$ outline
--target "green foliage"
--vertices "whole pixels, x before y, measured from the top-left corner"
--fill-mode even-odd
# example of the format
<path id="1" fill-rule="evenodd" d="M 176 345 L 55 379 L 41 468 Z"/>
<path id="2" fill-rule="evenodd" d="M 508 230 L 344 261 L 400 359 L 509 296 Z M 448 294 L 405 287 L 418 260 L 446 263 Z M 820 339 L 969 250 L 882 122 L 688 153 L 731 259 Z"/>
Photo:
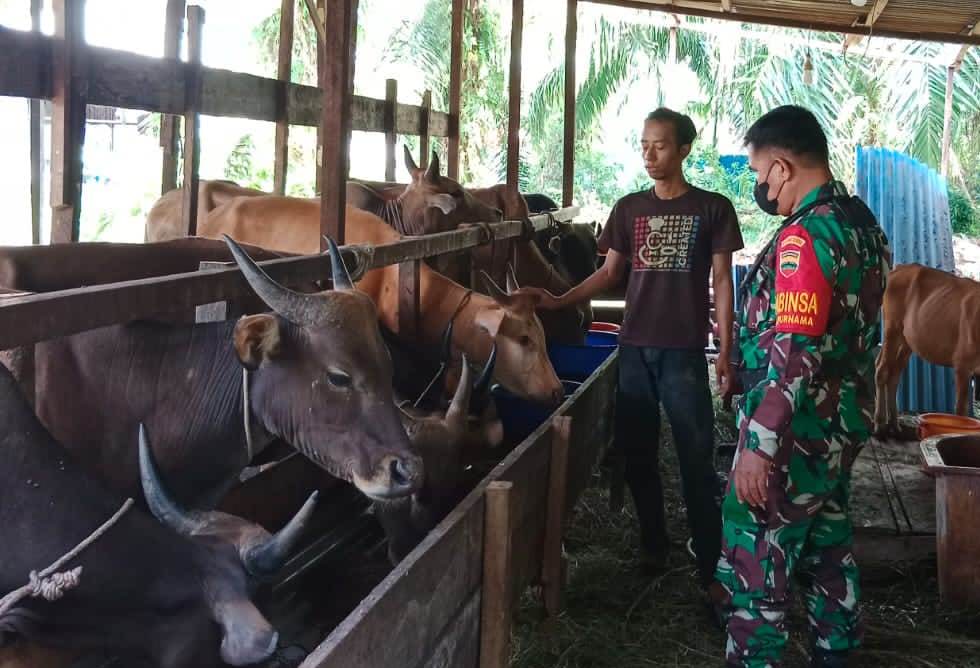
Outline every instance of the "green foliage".
<path id="1" fill-rule="evenodd" d="M 224 171 L 224 177 L 237 183 L 242 186 L 264 190 L 270 190 L 272 178 L 268 168 L 254 168 L 252 156 L 256 147 L 251 134 L 245 133 L 239 140 L 226 159 Z"/>
<path id="2" fill-rule="evenodd" d="M 951 224 L 953 232 L 973 236 L 980 235 L 980 223 L 976 209 L 969 199 L 959 188 L 949 187 L 948 192 Z"/>

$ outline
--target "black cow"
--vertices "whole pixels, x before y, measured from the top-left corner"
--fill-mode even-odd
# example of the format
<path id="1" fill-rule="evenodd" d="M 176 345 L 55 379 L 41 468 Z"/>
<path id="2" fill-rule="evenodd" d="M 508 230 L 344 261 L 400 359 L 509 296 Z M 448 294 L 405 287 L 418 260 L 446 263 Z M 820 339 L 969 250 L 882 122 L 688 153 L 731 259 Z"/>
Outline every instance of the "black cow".
<path id="1" fill-rule="evenodd" d="M 0 618 L 0 646 L 25 642 L 75 650 L 106 649 L 130 659 L 124 665 L 149 665 L 164 668 L 190 668 L 253 663 L 267 658 L 276 650 L 277 634 L 248 598 L 247 572 L 264 574 L 279 567 L 310 515 L 312 499 L 279 535 L 271 538 L 261 527 L 224 513 L 182 511 L 164 489 L 145 441 L 139 449 L 146 494 L 151 509 L 178 534 L 153 520 L 142 511 L 132 507 L 98 539 L 65 565 L 64 572 L 81 566 L 76 582 L 54 601 L 39 597 L 22 599 Z M 0 595 L 24 586 L 31 571 L 42 571 L 71 550 L 121 508 L 124 499 L 85 473 L 39 422 L 8 371 L 0 367 L 0 414 L 4 428 L 0 440 L 0 533 L 3 546 L 0 561 Z M 137 443 L 135 428 L 130 439 Z"/>

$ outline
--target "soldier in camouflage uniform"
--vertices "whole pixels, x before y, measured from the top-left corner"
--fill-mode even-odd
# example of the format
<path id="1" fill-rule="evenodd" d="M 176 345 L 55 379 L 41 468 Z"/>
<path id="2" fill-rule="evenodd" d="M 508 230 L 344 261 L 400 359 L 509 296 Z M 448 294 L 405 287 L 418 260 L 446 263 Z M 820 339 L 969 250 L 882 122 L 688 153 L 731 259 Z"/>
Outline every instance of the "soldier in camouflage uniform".
<path id="1" fill-rule="evenodd" d="M 724 591 L 728 635 L 727 666 L 778 667 L 787 637 L 784 617 L 790 606 L 790 583 L 796 575 L 806 586 L 805 598 L 813 645 L 813 666 L 846 667 L 848 654 L 861 640 L 858 569 L 851 551 L 852 532 L 848 503 L 851 466 L 870 433 L 873 400 L 871 378 L 879 332 L 880 308 L 890 261 L 887 240 L 870 211 L 831 176 L 825 135 L 811 113 L 799 107 L 781 107 L 758 119 L 746 136 L 751 166 L 757 173 L 756 200 L 767 213 L 790 215 L 743 284 L 742 302 L 736 326 L 741 357 L 739 371 L 745 393 L 738 412 L 739 442 L 731 479 L 723 503 L 723 545 L 716 576 Z"/>

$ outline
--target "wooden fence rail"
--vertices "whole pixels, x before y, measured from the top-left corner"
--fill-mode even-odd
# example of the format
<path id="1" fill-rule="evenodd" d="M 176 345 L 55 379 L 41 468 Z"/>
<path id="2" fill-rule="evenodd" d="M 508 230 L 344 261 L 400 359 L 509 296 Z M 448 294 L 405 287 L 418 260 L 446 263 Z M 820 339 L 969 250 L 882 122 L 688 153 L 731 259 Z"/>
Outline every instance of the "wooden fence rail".
<path id="1" fill-rule="evenodd" d="M 236 267 L 194 272 L 8 298 L 0 306 L 0 351 L 104 326 L 167 313 L 181 312 L 205 304 L 248 296 L 253 293 Z M 355 275 L 367 270 L 474 248 L 488 242 L 488 228 L 498 241 L 520 237 L 523 232 L 522 223 L 511 221 L 418 237 L 409 237 L 393 243 L 374 246 L 351 245 L 341 248 L 348 267 Z M 273 260 L 259 263 L 271 277 L 286 285 L 309 285 L 329 278 L 331 274 L 329 257 L 315 255 Z M 554 217 L 559 220 L 570 220 L 579 211 L 575 206 L 557 211 Z M 549 216 L 533 216 L 531 220 L 537 230 L 549 225 Z"/>
<path id="2" fill-rule="evenodd" d="M 72 72 L 78 81 L 87 81 L 88 104 L 147 110 L 181 116 L 186 110 L 187 82 L 194 67 L 182 61 L 157 58 L 106 48 L 81 45 L 76 47 L 80 67 Z M 203 115 L 244 118 L 273 122 L 280 120 L 281 91 L 284 84 L 286 91 L 285 107 L 288 124 L 319 127 L 322 104 L 322 92 L 318 87 L 282 82 L 276 79 L 201 66 L 200 71 L 200 97 L 195 111 Z M 53 37 L 0 27 L 0 52 L 17 56 L 0 59 L 0 95 L 51 100 L 54 94 L 53 85 L 54 51 L 58 42 Z M 429 111 L 421 106 L 397 103 L 395 115 L 395 129 L 398 134 L 421 135 L 428 117 L 427 131 L 430 136 L 445 137 L 449 135 L 449 115 L 443 112 Z M 354 131 L 385 132 L 385 100 L 355 95 L 351 111 Z"/>

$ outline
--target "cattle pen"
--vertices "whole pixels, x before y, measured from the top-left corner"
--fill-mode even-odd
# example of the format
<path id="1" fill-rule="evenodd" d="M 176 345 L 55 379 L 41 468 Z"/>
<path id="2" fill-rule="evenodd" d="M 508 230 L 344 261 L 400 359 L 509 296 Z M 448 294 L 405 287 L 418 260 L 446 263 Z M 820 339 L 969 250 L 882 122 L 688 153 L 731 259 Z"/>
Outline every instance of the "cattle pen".
<path id="1" fill-rule="evenodd" d="M 182 161 L 181 223 L 187 236 L 197 233 L 201 114 L 275 122 L 274 191 L 285 193 L 290 125 L 318 128 L 317 194 L 320 199 L 321 252 L 334 239 L 354 281 L 373 269 L 398 267 L 397 319 L 401 335 L 417 338 L 421 319 L 421 267 L 429 259 L 459 255 L 468 268 L 473 250 L 502 244 L 510 255 L 535 232 L 574 219 L 580 210 L 573 204 L 576 78 L 575 47 L 578 0 L 567 0 L 562 209 L 522 221 L 494 222 L 377 245 L 344 243 L 350 138 L 352 130 L 385 134 L 387 181 L 394 181 L 397 135 L 420 138 L 419 165 L 426 168 L 432 136 L 448 140 L 448 177 L 458 176 L 464 0 L 451 0 L 452 24 L 449 110 L 434 110 L 428 92 L 418 104 L 399 102 L 396 80 L 389 80 L 384 100 L 353 94 L 358 0 L 283 0 L 277 80 L 200 65 L 204 10 L 183 0 L 167 0 L 166 58 L 158 59 L 84 44 L 84 0 L 53 0 L 55 37 L 0 27 L 0 52 L 17 57 L 0 57 L 0 95 L 52 101 L 51 244 L 79 243 L 86 106 L 95 104 L 162 113 L 163 193 L 178 187 L 178 160 Z M 613 353 L 538 427 L 481 476 L 463 500 L 394 569 L 370 580 L 368 590 L 323 626 L 305 627 L 307 619 L 289 619 L 289 640 L 308 647 L 300 666 L 350 668 L 403 667 L 501 668 L 508 665 L 515 608 L 524 590 L 537 586 L 548 619 L 559 615 L 565 572 L 562 529 L 612 440 L 619 354 Z M 240 314 L 236 304 L 253 293 L 239 268 L 207 263 L 197 271 L 44 292 L 0 296 L 0 351 L 18 350 L 22 374 L 32 377 L 34 344 L 112 325 L 174 314 L 200 322 Z M 335 563 L 340 549 L 377 549 L 378 536 L 365 528 L 365 499 L 312 463 L 294 454 L 262 466 L 230 492 L 219 507 L 278 530 L 309 491 L 320 490 L 325 508 L 316 519 L 318 532 L 261 591 L 269 605 L 284 605 L 276 596 L 298 586 L 309 573 Z M 762 2 L 684 0 L 667 5 L 670 11 L 731 19 L 733 5 L 750 5 L 740 20 L 807 26 L 857 35 L 871 31 L 888 0 L 878 0 L 870 13 L 802 20 L 794 6 L 773 19 Z M 521 49 L 524 0 L 513 0 L 506 181 L 509 192 L 518 193 L 521 103 Z M 320 71 L 317 88 L 289 81 L 292 25 L 297 2 L 305 2 L 316 22 Z M 325 254 L 268 260 L 258 263 L 271 278 L 287 287 L 329 283 L 333 268 Z M 919 29 L 913 19 L 881 33 L 980 45 L 980 21 L 932 32 Z M 42 155 L 36 149 L 31 158 L 32 193 L 40 193 Z M 40 194 L 32 194 L 34 240 L 40 239 Z M 663 10 L 662 2 L 610 1 L 603 4 Z M 74 665 L 111 665 L 113 658 L 87 656 Z M 934 536 L 914 535 L 917 550 Z M 178 152 L 179 120 L 183 120 L 183 152 Z M 39 110 L 32 108 L 32 124 L 39 127 Z M 177 57 L 186 38 L 187 60 Z M 621 480 L 613 504 L 622 503 Z M 330 597 L 328 588 L 311 595 Z"/>

